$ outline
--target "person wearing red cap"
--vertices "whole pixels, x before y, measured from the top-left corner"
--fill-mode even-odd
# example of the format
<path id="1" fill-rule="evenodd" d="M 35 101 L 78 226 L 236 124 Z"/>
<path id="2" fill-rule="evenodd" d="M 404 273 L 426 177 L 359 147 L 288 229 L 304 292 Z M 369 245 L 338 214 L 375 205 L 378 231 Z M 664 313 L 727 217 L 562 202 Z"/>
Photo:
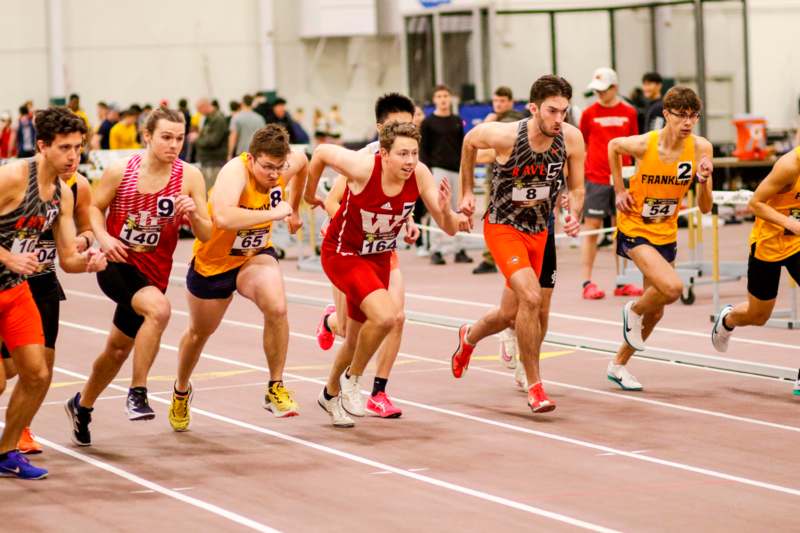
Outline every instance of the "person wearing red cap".
<path id="1" fill-rule="evenodd" d="M 604 217 L 615 215 L 615 198 L 612 184 L 607 151 L 609 141 L 614 138 L 638 134 L 638 119 L 636 109 L 619 98 L 617 73 L 611 68 L 603 67 L 595 70 L 588 89 L 597 95 L 597 100 L 585 110 L 581 117 L 580 128 L 586 145 L 585 180 L 584 229 L 589 230 L 600 230 Z M 598 234 L 584 236 L 581 249 L 581 256 L 583 287 L 583 299 L 603 299 L 605 294 L 592 280 L 592 272 L 597 250 Z M 614 296 L 638 296 L 642 294 L 641 288 L 631 285 L 618 285 L 614 292 Z"/>

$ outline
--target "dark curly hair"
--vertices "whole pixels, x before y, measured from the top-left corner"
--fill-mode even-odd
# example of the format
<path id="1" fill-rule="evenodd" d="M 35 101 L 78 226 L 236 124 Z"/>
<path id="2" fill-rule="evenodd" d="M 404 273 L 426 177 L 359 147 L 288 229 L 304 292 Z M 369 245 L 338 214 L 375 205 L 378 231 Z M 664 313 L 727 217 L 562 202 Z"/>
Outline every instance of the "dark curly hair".
<path id="1" fill-rule="evenodd" d="M 264 155 L 277 158 L 283 158 L 287 156 L 290 151 L 289 139 L 289 135 L 286 129 L 282 126 L 272 123 L 256 131 L 252 138 L 249 148 L 250 154 L 255 158 Z"/>
<path id="2" fill-rule="evenodd" d="M 552 75 L 543 75 L 533 83 L 530 90 L 530 102 L 535 103 L 538 107 L 547 98 L 553 96 L 561 96 L 569 100 L 572 98 L 572 87 L 564 78 Z"/>
<path id="3" fill-rule="evenodd" d="M 43 141 L 46 145 L 50 145 L 58 135 L 65 135 L 78 132 L 86 136 L 87 130 L 85 122 L 81 118 L 74 114 L 67 107 L 51 107 L 36 111 L 34 119 L 37 140 Z"/>

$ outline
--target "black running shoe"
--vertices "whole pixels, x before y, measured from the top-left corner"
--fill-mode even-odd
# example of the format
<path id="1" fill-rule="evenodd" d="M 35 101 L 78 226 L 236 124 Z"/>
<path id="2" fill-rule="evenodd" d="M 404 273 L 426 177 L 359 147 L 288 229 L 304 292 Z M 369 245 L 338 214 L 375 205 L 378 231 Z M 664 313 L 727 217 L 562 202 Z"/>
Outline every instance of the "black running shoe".
<path id="1" fill-rule="evenodd" d="M 91 413 L 94 408 L 85 408 L 79 406 L 80 398 L 80 393 L 76 393 L 76 395 L 65 402 L 65 410 L 72 424 L 72 431 L 71 438 L 74 443 L 79 446 L 91 446 L 91 437 L 89 429 L 89 425 L 91 421 Z"/>
<path id="2" fill-rule="evenodd" d="M 144 420 L 151 420 L 155 418 L 155 413 L 150 406 L 147 397 L 147 389 L 144 387 L 135 387 L 129 389 L 126 405 L 126 409 L 129 420 L 133 421 Z"/>
<path id="3" fill-rule="evenodd" d="M 442 265 L 446 264 L 446 262 L 441 252 L 433 252 L 430 257 L 430 260 L 431 264 L 436 265 Z"/>
<path id="4" fill-rule="evenodd" d="M 454 259 L 456 264 L 457 263 L 472 263 L 474 260 L 462 249 L 457 252 Z"/>
<path id="5" fill-rule="evenodd" d="M 495 265 L 486 261 L 483 261 L 473 269 L 471 273 L 475 274 L 495 273 L 498 271 Z"/>

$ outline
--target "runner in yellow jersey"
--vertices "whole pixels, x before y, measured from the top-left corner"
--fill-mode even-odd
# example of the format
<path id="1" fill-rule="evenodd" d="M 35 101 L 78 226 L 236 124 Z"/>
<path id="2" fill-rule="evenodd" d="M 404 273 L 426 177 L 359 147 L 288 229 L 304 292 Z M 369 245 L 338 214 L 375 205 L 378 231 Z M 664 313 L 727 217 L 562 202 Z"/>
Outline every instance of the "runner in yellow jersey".
<path id="1" fill-rule="evenodd" d="M 678 86 L 667 92 L 663 101 L 665 128 L 640 135 L 613 139 L 609 144 L 608 152 L 616 195 L 617 219 L 617 254 L 632 260 L 643 274 L 645 292 L 637 300 L 628 302 L 623 309 L 623 343 L 607 370 L 607 377 L 625 390 L 641 390 L 642 386 L 630 373 L 625 366 L 635 351 L 644 350 L 644 342 L 663 315 L 665 306 L 676 301 L 682 293 L 683 283 L 674 270 L 674 263 L 677 250 L 677 218 L 682 199 L 696 179 L 700 184 L 697 204 L 704 214 L 712 208 L 712 145 L 708 140 L 692 133 L 701 111 L 702 102 L 693 90 Z M 621 174 L 621 158 L 624 154 L 635 157 L 637 170 L 626 190 Z"/>
<path id="2" fill-rule="evenodd" d="M 783 265 L 795 281 L 800 283 L 800 146 L 780 158 L 766 178 L 759 184 L 749 204 L 756 216 L 749 240 L 750 252 L 747 277 L 748 300 L 733 306 L 728 305 L 721 310 L 712 329 L 712 344 L 721 353 L 726 351 L 734 327 L 765 324 L 772 314 L 778 292 L 781 270 Z M 794 394 L 800 396 L 800 375 L 793 390 Z"/>
<path id="3" fill-rule="evenodd" d="M 208 207 L 212 220 L 212 236 L 207 242 L 195 242 L 194 253 L 186 281 L 190 320 L 179 346 L 178 372 L 169 415 L 170 424 L 175 431 L 187 431 L 190 422 L 191 374 L 208 339 L 220 324 L 235 291 L 256 304 L 264 316 L 263 345 L 271 377 L 264 398 L 264 406 L 278 417 L 296 416 L 299 408 L 282 381 L 288 345 L 289 331 L 284 283 L 271 238 L 272 224 L 278 221 L 287 221 L 292 234 L 302 225 L 297 211 L 305 183 L 308 162 L 304 153 L 290 151 L 288 132 L 280 126 L 271 123 L 254 134 L 248 151 L 230 161 L 222 168 L 210 193 Z"/>

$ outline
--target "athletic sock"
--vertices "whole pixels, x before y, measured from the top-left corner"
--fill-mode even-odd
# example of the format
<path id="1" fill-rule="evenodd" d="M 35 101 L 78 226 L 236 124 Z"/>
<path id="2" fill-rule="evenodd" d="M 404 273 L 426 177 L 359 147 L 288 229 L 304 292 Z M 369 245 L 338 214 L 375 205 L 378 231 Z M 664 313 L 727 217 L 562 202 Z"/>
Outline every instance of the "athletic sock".
<path id="1" fill-rule="evenodd" d="M 323 389 L 323 395 L 326 401 L 328 401 L 334 398 L 334 396 L 330 395 L 327 390 L 327 389 L 326 385 Z"/>
<path id="2" fill-rule="evenodd" d="M 374 377 L 374 383 L 372 393 L 373 397 L 382 392 L 385 392 L 386 387 L 388 382 L 388 378 Z"/>
<path id="3" fill-rule="evenodd" d="M 723 317 L 722 321 L 722 325 L 725 330 L 729 331 L 733 331 L 734 329 L 735 328 L 729 327 L 725 322 L 725 318 L 727 317 Z"/>
<path id="4" fill-rule="evenodd" d="M 591 285 L 591 280 L 587 280 L 582 283 L 582 288 L 586 288 L 590 283 Z"/>
<path id="5" fill-rule="evenodd" d="M 130 388 L 129 389 L 129 394 L 132 393 L 147 395 L 147 388 L 145 387 L 132 387 Z"/>
<path id="6" fill-rule="evenodd" d="M 268 388 L 272 388 L 274 384 L 282 383 L 282 380 L 275 380 L 277 381 L 270 380 L 268 383 Z"/>
<path id="7" fill-rule="evenodd" d="M 189 395 L 189 391 L 180 391 L 176 388 L 178 387 L 174 387 L 174 395 L 178 397 L 185 397 Z"/>
<path id="8" fill-rule="evenodd" d="M 332 329 L 330 327 L 328 323 L 328 319 L 330 315 L 325 315 L 323 319 L 323 326 L 326 331 L 330 333 L 332 333 Z"/>

